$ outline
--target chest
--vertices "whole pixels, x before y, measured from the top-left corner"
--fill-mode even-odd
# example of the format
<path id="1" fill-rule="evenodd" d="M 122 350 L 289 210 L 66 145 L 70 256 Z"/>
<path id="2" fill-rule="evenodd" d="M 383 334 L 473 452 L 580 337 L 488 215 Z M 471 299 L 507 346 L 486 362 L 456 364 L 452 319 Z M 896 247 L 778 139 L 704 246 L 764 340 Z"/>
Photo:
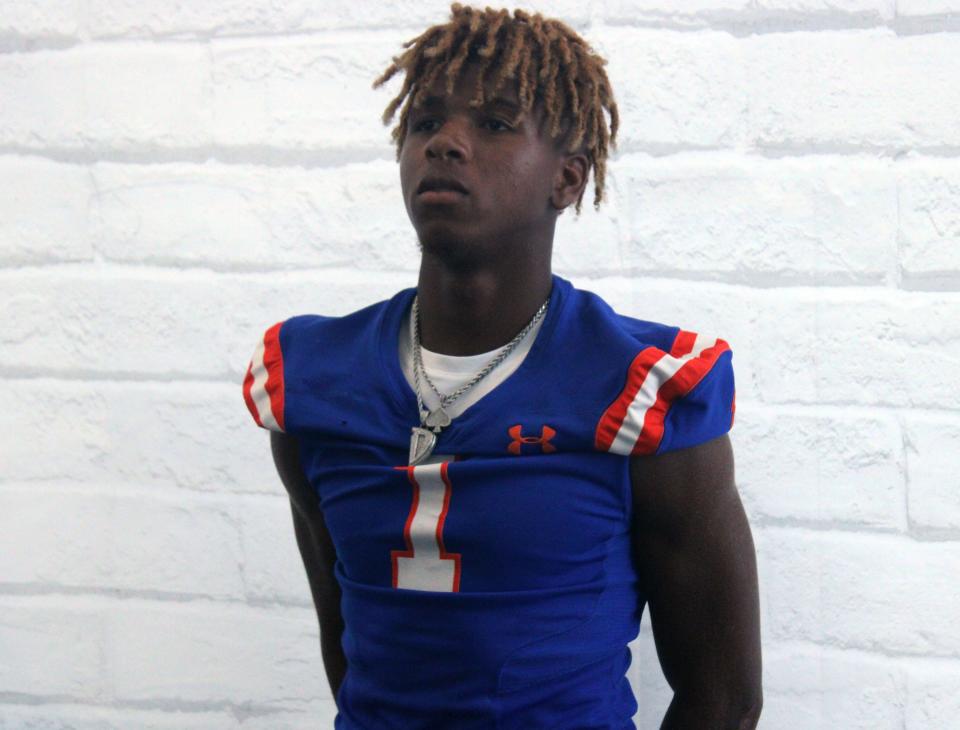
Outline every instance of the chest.
<path id="1" fill-rule="evenodd" d="M 303 466 L 320 499 L 323 515 L 345 574 L 354 581 L 383 588 L 462 592 L 517 591 L 578 585 L 597 579 L 607 552 L 607 542 L 629 530 L 629 475 L 624 458 L 602 453 L 561 453 L 448 460 L 408 467 L 398 455 L 344 444 L 322 448 L 305 447 Z"/>

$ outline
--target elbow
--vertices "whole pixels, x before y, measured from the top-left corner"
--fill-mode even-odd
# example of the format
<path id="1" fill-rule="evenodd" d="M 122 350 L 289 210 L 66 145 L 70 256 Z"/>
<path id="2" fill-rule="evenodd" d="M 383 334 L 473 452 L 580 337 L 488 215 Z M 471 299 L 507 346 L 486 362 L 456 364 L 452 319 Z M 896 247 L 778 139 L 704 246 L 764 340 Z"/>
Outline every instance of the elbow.
<path id="1" fill-rule="evenodd" d="M 725 730 L 755 730 L 758 724 L 762 708 L 762 695 L 759 691 L 755 692 L 728 695 L 725 701 L 718 705 L 715 715 L 715 727 Z"/>
<path id="2" fill-rule="evenodd" d="M 762 694 L 759 693 L 749 699 L 742 701 L 736 705 L 739 709 L 732 713 L 730 720 L 725 726 L 733 730 L 755 730 L 759 721 L 763 703 Z"/>
<path id="3" fill-rule="evenodd" d="M 688 730 L 694 728 L 716 730 L 756 730 L 762 707 L 762 696 L 757 694 L 735 696 L 729 695 L 724 698 L 715 695 L 712 699 L 704 701 L 702 695 L 698 701 L 691 700 L 688 695 L 675 694 L 672 702 L 661 726 L 661 730 Z"/>
<path id="4" fill-rule="evenodd" d="M 726 721 L 723 727 L 732 730 L 753 730 L 757 727 L 763 706 L 763 691 L 759 668 L 756 673 L 751 673 L 750 677 L 743 677 L 740 681 L 727 685 L 726 691 L 721 694 L 727 698 L 723 705 L 727 708 Z"/>

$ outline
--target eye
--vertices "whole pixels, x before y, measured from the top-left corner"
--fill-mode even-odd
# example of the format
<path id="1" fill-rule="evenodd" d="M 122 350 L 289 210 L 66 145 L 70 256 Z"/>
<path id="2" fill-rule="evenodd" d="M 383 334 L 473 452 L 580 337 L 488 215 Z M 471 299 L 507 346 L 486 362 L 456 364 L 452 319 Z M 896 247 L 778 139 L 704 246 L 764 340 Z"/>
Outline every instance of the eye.
<path id="1" fill-rule="evenodd" d="M 435 131 L 435 127 L 430 127 L 430 125 L 437 124 L 438 120 L 431 118 L 426 118 L 415 121 L 410 129 L 415 132 L 426 131 Z"/>
<path id="2" fill-rule="evenodd" d="M 489 118 L 482 123 L 493 131 L 507 131 L 511 129 L 511 126 L 501 120 L 494 118 Z"/>

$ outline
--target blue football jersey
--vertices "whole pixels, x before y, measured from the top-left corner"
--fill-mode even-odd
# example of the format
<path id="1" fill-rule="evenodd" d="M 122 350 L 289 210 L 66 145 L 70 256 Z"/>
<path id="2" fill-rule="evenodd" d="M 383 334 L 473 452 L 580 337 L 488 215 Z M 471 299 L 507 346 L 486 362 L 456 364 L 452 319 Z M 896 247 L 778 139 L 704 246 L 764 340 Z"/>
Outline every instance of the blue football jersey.
<path id="1" fill-rule="evenodd" d="M 303 469 L 314 488 L 337 554 L 335 573 L 342 590 L 343 648 L 349 667 L 337 697 L 336 728 L 499 728 L 632 728 L 637 705 L 626 674 L 645 601 L 631 553 L 630 455 L 661 453 L 698 444 L 728 432 L 734 418 L 734 383 L 730 348 L 724 340 L 617 314 L 600 298 L 554 275 L 548 310 L 530 351 L 515 372 L 461 414 L 439 434 L 434 459 L 412 467 L 407 464 L 411 428 L 419 424 L 416 396 L 403 375 L 398 353 L 398 333 L 416 289 L 342 317 L 297 315 L 269 327 L 257 347 L 242 384 L 245 401 L 258 426 L 298 436 Z"/>

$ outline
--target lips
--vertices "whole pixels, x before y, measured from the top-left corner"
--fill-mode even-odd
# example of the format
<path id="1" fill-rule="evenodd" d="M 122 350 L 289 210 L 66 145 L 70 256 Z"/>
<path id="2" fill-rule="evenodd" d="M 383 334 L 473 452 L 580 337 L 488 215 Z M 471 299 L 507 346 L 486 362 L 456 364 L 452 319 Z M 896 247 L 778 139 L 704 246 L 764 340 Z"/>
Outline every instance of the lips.
<path id="1" fill-rule="evenodd" d="M 427 192 L 442 192 L 440 191 L 454 192 L 462 194 L 469 194 L 467 188 L 457 180 L 451 177 L 430 176 L 423 179 L 416 189 L 417 195 Z"/>

